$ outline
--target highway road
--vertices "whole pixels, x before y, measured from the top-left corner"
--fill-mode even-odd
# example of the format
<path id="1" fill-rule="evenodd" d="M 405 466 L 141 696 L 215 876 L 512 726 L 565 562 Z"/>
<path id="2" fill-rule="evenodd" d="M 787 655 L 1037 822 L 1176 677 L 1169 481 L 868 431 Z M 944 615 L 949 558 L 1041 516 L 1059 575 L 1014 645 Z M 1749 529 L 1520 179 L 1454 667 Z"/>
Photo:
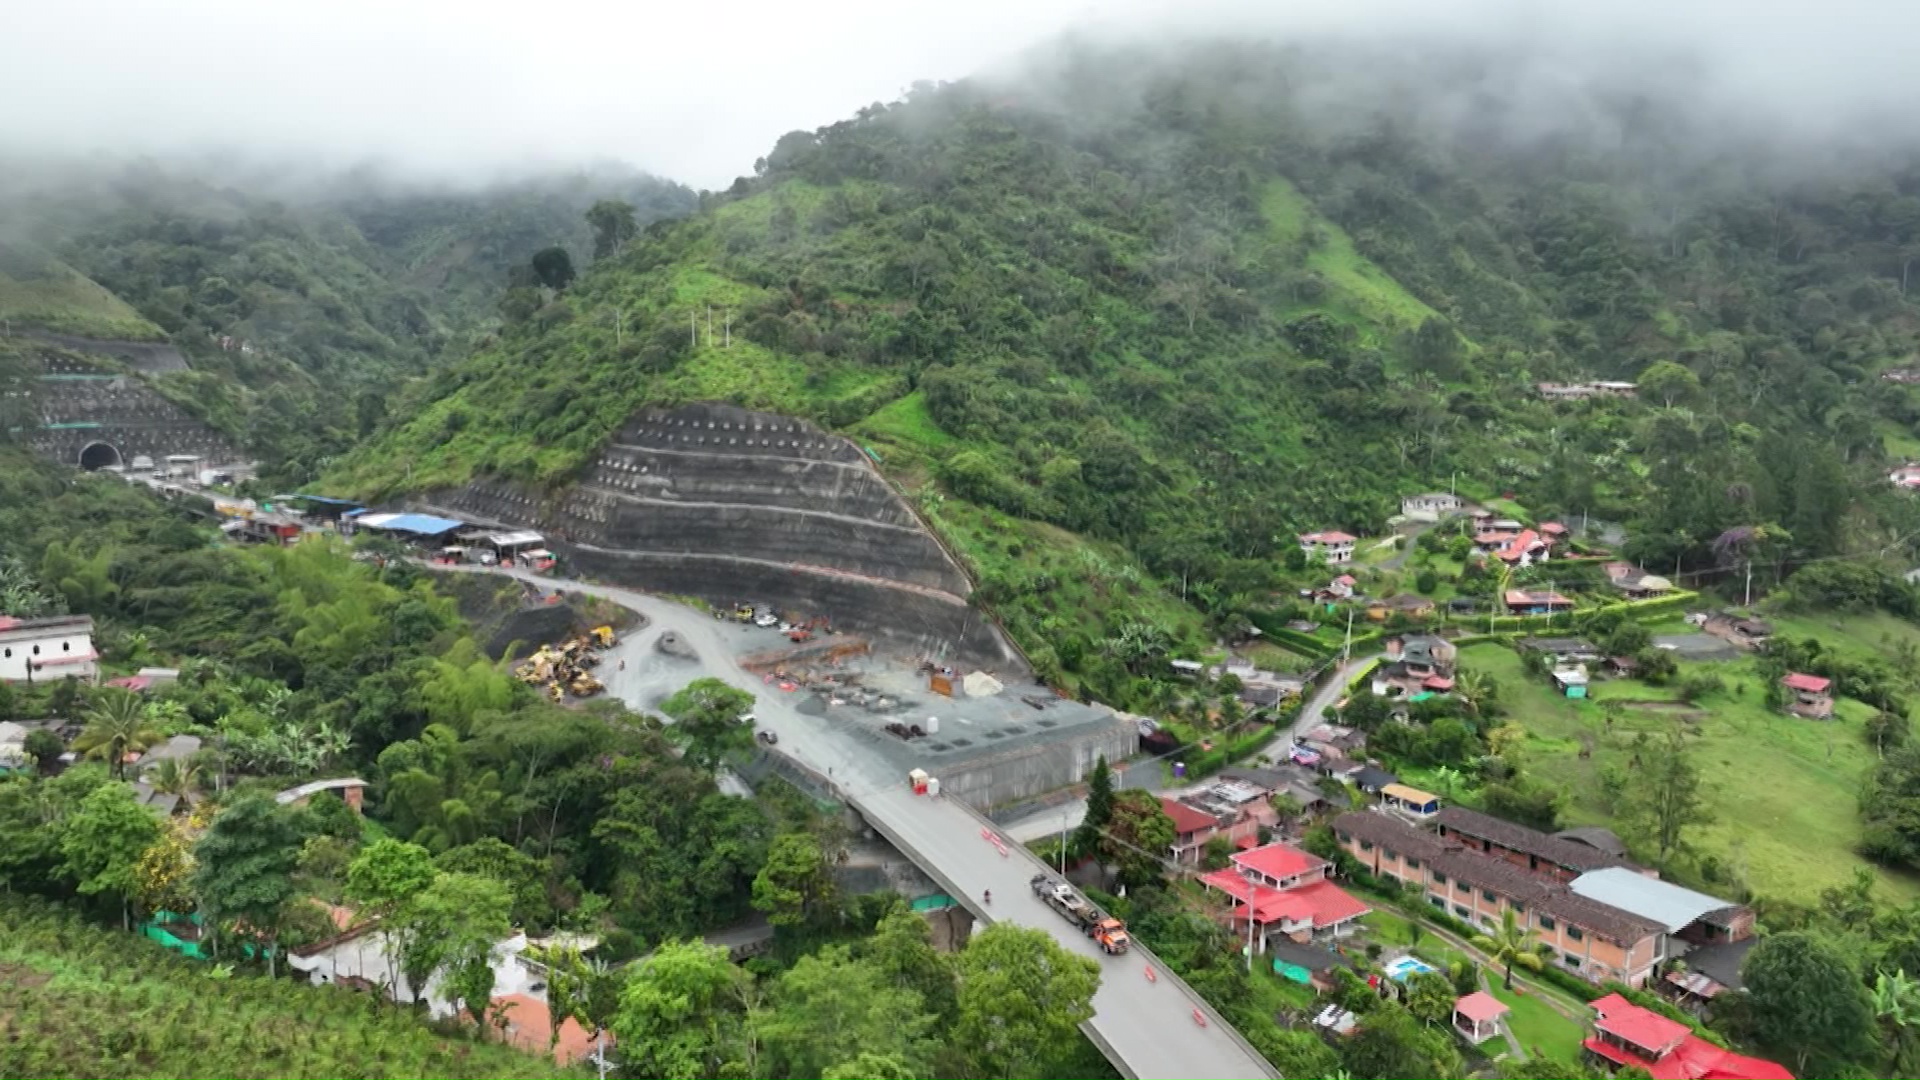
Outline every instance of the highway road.
<path id="1" fill-rule="evenodd" d="M 905 776 L 824 718 L 799 714 L 796 696 L 773 689 L 735 661 L 746 634 L 759 644 L 778 643 L 769 633 L 712 617 L 661 598 L 617 587 L 560 581 L 513 569 L 437 566 L 433 569 L 512 576 L 542 587 L 602 597 L 643 614 L 649 625 L 627 635 L 595 672 L 630 706 L 649 709 L 679 685 L 703 674 L 718 677 L 755 695 L 757 725 L 779 734 L 779 750 L 831 779 L 862 816 L 978 917 L 986 921 L 1007 921 L 1048 931 L 1063 947 L 1099 961 L 1104 974 L 1094 1001 L 1096 1016 L 1085 1026 L 1090 1037 L 1126 1076 L 1141 1078 L 1278 1078 L 1277 1072 L 1205 1002 L 1144 949 L 1111 958 L 1030 892 L 1029 879 L 1045 867 L 1015 842 L 1002 838 L 1006 853 L 984 836 L 985 820 L 955 801 L 912 795 Z M 661 656 L 652 646 L 660 633 L 675 631 L 701 657 L 701 665 Z M 982 901 L 988 890 L 995 894 L 991 906 Z M 1151 965 L 1158 980 L 1145 977 Z"/>

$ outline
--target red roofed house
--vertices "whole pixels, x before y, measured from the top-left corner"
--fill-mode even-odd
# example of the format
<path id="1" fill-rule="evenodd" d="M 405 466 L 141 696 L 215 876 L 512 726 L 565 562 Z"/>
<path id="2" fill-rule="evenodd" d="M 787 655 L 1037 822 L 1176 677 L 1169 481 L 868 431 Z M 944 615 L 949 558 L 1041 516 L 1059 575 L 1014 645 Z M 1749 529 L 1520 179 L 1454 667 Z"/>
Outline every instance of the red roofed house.
<path id="1" fill-rule="evenodd" d="M 1596 1014 L 1593 1033 L 1582 1043 L 1589 1058 L 1606 1070 L 1628 1066 L 1645 1070 L 1655 1080 L 1793 1080 L 1791 1073 L 1779 1064 L 1726 1051 L 1696 1036 L 1688 1026 L 1631 1003 L 1617 994 L 1610 994 L 1590 1003 Z"/>
<path id="2" fill-rule="evenodd" d="M 1456 1032 L 1471 1044 L 1476 1046 L 1501 1034 L 1500 1021 L 1510 1010 L 1508 1006 L 1484 991 L 1475 991 L 1456 1000 L 1453 1013 L 1453 1022 Z"/>
<path id="3" fill-rule="evenodd" d="M 0 682 L 41 682 L 76 679 L 92 682 L 98 678 L 97 655 L 92 641 L 93 621 L 87 614 L 26 619 L 0 615 Z"/>
<path id="4" fill-rule="evenodd" d="M 1176 800 L 1164 796 L 1160 798 L 1161 809 L 1173 820 L 1176 835 L 1171 850 L 1173 860 L 1178 863 L 1196 865 L 1200 862 L 1203 846 L 1220 831 L 1221 822 L 1215 816 Z"/>
<path id="5" fill-rule="evenodd" d="M 1496 557 L 1509 565 L 1517 568 L 1548 561 L 1553 541 L 1530 528 L 1521 531 L 1495 553 Z"/>
<path id="6" fill-rule="evenodd" d="M 1790 714 L 1807 718 L 1826 719 L 1832 715 L 1833 701 L 1830 695 L 1831 679 L 1802 673 L 1790 673 L 1780 681 L 1788 694 L 1786 709 Z"/>
<path id="7" fill-rule="evenodd" d="M 1358 538 L 1335 529 L 1299 535 L 1298 539 L 1304 553 L 1310 557 L 1318 555 L 1331 564 L 1349 563 L 1353 557 Z"/>
<path id="8" fill-rule="evenodd" d="M 1264 954 L 1268 940 L 1278 935 L 1300 943 L 1343 937 L 1370 908 L 1329 880 L 1332 864 L 1288 844 L 1272 843 L 1232 856 L 1233 867 L 1201 876 L 1202 883 L 1234 899 L 1230 922 L 1245 934 L 1248 920 L 1259 930 L 1257 949 Z"/>

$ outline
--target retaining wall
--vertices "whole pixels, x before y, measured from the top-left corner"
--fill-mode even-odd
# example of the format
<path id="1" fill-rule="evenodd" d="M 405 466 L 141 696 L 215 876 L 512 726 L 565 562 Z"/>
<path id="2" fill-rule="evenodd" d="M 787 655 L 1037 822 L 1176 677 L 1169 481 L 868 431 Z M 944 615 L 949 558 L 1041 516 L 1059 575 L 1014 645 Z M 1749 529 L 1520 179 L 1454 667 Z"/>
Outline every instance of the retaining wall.
<path id="1" fill-rule="evenodd" d="M 66 360 L 48 357 L 42 361 L 44 375 L 35 383 L 33 408 L 37 429 L 27 433 L 27 444 L 38 453 L 69 466 L 80 465 L 82 452 L 95 442 L 113 448 L 124 466 L 141 454 L 160 462 L 167 454 L 199 454 L 208 464 L 233 462 L 243 459 L 238 450 L 221 434 L 131 376 L 104 376 Z"/>
<path id="2" fill-rule="evenodd" d="M 126 364 L 134 370 L 149 374 L 188 370 L 189 366 L 184 357 L 172 344 L 164 342 L 141 342 L 90 338 L 36 329 L 18 331 L 23 336 L 39 340 L 78 352 L 110 357 Z"/>
<path id="3" fill-rule="evenodd" d="M 837 625 L 904 649 L 1025 674 L 1028 666 L 995 625 L 966 602 L 972 588 L 966 575 L 855 445 L 802 421 L 721 404 L 642 410 L 616 434 L 576 486 L 542 493 L 492 479 L 426 497 L 426 506 L 469 521 L 538 529 L 579 571 L 608 581 L 725 604 L 762 601 L 796 616 L 825 615 Z"/>

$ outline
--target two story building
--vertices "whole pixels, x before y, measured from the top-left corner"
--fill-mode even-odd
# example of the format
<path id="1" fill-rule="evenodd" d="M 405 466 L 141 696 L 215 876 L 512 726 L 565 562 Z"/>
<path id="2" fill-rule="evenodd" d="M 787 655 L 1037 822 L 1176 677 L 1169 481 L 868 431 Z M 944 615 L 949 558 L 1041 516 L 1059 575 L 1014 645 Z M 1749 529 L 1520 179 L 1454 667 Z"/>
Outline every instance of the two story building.
<path id="1" fill-rule="evenodd" d="M 93 619 L 86 615 L 66 615 L 26 619 L 0 615 L 0 681 L 33 683 L 73 679 L 96 682 L 98 656 L 92 641 Z"/>
<path id="2" fill-rule="evenodd" d="M 1448 835 L 1418 827 L 1386 812 L 1351 812 L 1334 819 L 1333 828 L 1341 846 L 1378 876 L 1421 889 L 1431 906 L 1465 923 L 1487 929 L 1499 926 L 1506 912 L 1550 951 L 1557 966 L 1597 983 L 1613 980 L 1632 986 L 1645 985 L 1660 962 L 1687 949 L 1673 922 L 1682 908 L 1652 910 L 1652 902 L 1635 904 L 1651 913 L 1626 909 L 1596 897 L 1630 894 L 1610 878 L 1582 891 L 1563 876 L 1573 868 L 1554 857 L 1540 858 L 1538 850 L 1565 853 L 1509 833 L 1501 844 L 1484 837 L 1470 846 L 1472 837 L 1450 828 Z M 1730 923 L 1733 906 L 1716 900 L 1717 918 Z"/>
<path id="3" fill-rule="evenodd" d="M 1455 493 L 1424 493 L 1401 498 L 1401 514 L 1411 517 L 1437 517 L 1459 512 L 1465 507 L 1465 501 Z"/>
<path id="4" fill-rule="evenodd" d="M 1298 539 L 1303 552 L 1310 557 L 1319 557 L 1330 564 L 1345 564 L 1353 560 L 1358 537 L 1336 530 L 1324 530 L 1300 535 Z"/>
<path id="5" fill-rule="evenodd" d="M 1233 899 L 1230 920 L 1240 934 L 1246 934 L 1251 920 L 1256 951 L 1265 953 L 1269 939 L 1283 938 L 1299 943 L 1330 940 L 1345 936 L 1360 917 L 1372 910 L 1330 880 L 1332 864 L 1287 843 L 1273 843 L 1232 856 L 1233 867 L 1203 875 L 1201 881 L 1211 890 L 1218 891 Z"/>

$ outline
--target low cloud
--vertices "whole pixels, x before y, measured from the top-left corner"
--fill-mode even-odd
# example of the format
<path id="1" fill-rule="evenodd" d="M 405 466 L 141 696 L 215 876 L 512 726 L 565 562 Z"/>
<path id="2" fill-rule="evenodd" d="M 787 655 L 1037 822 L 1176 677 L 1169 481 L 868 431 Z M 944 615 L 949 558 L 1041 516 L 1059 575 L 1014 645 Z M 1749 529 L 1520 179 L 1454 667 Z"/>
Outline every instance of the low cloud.
<path id="1" fill-rule="evenodd" d="M 72 155 L 232 152 L 332 169 L 374 160 L 406 175 L 470 181 L 613 158 L 700 186 L 724 187 L 787 130 L 821 127 L 923 79 L 953 79 L 1018 63 L 1063 34 L 1135 44 L 1212 37 L 1312 40 L 1331 35 L 1372 43 L 1489 45 L 1532 58 L 1530 81 L 1505 90 L 1549 104 L 1556 79 L 1667 87 L 1762 133 L 1864 142 L 1909 134 L 1917 116 L 1904 66 L 1920 35 L 1920 6 L 1869 0 L 1743 4 L 1721 1 L 1348 0 L 1339 4 L 1238 0 L 971 0 L 968 4 L 904 5 L 888 0 L 681 5 L 477 0 L 283 0 L 188 0 L 163 6 L 136 0 L 67 0 L 12 6 L 0 50 L 0 149 Z M 1392 82 L 1393 71 L 1353 71 L 1354 86 Z"/>

